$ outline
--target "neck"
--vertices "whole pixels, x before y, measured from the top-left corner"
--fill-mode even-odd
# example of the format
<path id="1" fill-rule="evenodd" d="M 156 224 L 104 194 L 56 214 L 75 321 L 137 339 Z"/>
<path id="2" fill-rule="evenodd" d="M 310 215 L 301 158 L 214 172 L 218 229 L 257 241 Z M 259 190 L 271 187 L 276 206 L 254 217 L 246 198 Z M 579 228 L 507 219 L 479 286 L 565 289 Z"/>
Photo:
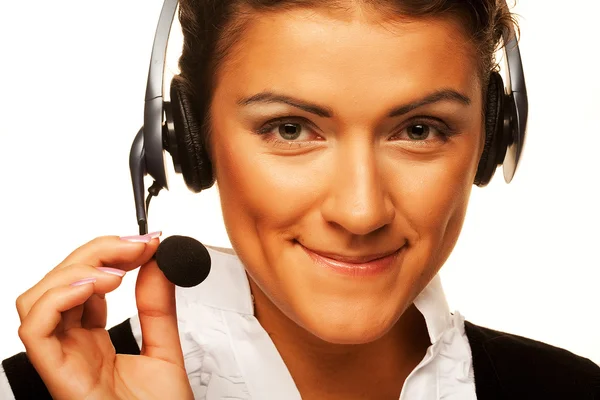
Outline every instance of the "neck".
<path id="1" fill-rule="evenodd" d="M 270 336 L 287 367 L 303 399 L 329 400 L 334 399 L 361 399 L 372 398 L 397 400 L 407 377 L 423 358 L 430 343 L 425 321 L 421 313 L 412 304 L 390 330 L 377 340 L 369 343 L 354 345 L 344 345 L 325 342 L 299 326 L 282 313 L 260 290 L 250 279 L 251 286 L 255 300 L 255 316 Z"/>

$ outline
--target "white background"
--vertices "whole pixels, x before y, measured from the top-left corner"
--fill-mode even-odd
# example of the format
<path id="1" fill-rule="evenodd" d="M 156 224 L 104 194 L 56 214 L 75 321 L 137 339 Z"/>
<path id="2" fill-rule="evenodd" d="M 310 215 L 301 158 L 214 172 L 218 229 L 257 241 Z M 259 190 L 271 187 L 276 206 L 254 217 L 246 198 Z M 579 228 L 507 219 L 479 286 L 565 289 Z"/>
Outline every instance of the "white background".
<path id="1" fill-rule="evenodd" d="M 106 234 L 129 235 L 137 232 L 128 166 L 129 145 L 142 123 L 143 101 L 151 46 L 162 0 L 48 1 L 37 0 L 0 2 L 0 182 L 0 255 L 0 360 L 23 349 L 17 334 L 19 322 L 14 303 L 17 296 L 39 280 L 76 247 L 94 237 Z M 475 323 L 541 340 L 586 356 L 600 364 L 600 262 L 598 258 L 600 215 L 600 165 L 597 154 L 600 147 L 600 110 L 598 68 L 597 2 L 587 0 L 553 1 L 521 0 L 515 9 L 519 13 L 522 33 L 521 48 L 529 92 L 530 112 L 526 150 L 514 182 L 506 186 L 499 171 L 487 189 L 475 188 L 461 239 L 441 273 L 450 305 Z M 151 206 L 151 230 L 163 230 L 165 234 L 189 234 L 210 245 L 228 246 L 215 188 L 195 196 L 186 190 L 181 177 L 171 174 L 171 191 L 163 191 Z M 135 273 L 130 273 L 119 290 L 109 295 L 109 326 L 136 313 L 134 299 Z"/>

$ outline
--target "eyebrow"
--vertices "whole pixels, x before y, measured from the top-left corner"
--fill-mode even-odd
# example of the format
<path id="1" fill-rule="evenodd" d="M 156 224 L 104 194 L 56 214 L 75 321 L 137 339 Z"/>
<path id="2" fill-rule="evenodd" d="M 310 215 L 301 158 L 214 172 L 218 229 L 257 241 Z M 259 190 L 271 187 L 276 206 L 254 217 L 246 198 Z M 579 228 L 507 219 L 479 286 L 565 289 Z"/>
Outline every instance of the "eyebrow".
<path id="1" fill-rule="evenodd" d="M 286 104 L 321 117 L 330 118 L 334 114 L 331 108 L 326 107 L 306 102 L 289 96 L 268 91 L 264 91 L 251 96 L 240 99 L 237 103 L 241 106 L 246 106 L 257 103 L 267 104 L 278 103 Z M 452 89 L 441 89 L 413 102 L 393 108 L 388 114 L 388 117 L 395 117 L 403 115 L 423 106 L 443 101 L 449 101 L 458 103 L 467 106 L 471 104 L 471 98 Z"/>

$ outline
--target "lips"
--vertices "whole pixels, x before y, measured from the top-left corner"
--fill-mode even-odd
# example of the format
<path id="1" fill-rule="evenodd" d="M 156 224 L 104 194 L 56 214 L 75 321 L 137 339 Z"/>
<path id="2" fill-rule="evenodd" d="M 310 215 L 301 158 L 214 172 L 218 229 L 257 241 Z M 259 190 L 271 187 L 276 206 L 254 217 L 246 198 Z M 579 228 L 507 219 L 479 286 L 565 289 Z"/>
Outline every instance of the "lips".
<path id="1" fill-rule="evenodd" d="M 390 256 L 399 251 L 399 249 L 392 250 L 387 252 L 369 255 L 355 256 L 345 256 L 337 254 L 318 251 L 306 248 L 311 252 L 321 257 L 326 258 L 344 263 L 351 264 L 362 264 L 367 263 Z"/>
<path id="2" fill-rule="evenodd" d="M 313 250 L 301 245 L 303 249 L 317 265 L 345 275 L 356 276 L 371 276 L 380 274 L 389 269 L 393 266 L 398 256 L 406 246 L 381 253 L 376 253 L 368 255 L 359 255 L 355 256 L 338 254 Z"/>

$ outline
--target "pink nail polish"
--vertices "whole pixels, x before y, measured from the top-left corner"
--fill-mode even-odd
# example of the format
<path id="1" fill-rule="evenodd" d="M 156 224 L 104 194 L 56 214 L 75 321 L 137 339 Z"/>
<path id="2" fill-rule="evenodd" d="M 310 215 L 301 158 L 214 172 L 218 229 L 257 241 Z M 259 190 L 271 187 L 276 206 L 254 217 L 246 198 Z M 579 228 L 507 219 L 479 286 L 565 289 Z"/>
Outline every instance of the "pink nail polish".
<path id="1" fill-rule="evenodd" d="M 150 240 L 160 237 L 162 235 L 162 231 L 155 231 L 157 232 L 152 232 L 145 235 L 143 236 L 150 238 Z"/>
<path id="2" fill-rule="evenodd" d="M 100 270 L 106 273 L 117 276 L 122 277 L 125 275 L 126 271 L 125 271 L 118 269 L 106 267 L 98 267 L 98 270 Z"/>
<path id="3" fill-rule="evenodd" d="M 71 286 L 79 286 L 96 282 L 96 278 L 87 278 L 75 282 L 70 285 Z"/>
<path id="4" fill-rule="evenodd" d="M 158 232 L 154 232 L 143 235 L 127 236 L 123 236 L 119 239 L 124 240 L 132 242 L 136 242 L 147 243 L 154 239 L 159 237 L 162 235 L 162 231 L 156 231 Z"/>
<path id="5" fill-rule="evenodd" d="M 122 240 L 128 241 L 130 242 L 134 242 L 147 243 L 153 240 L 145 235 L 136 235 L 134 236 L 123 236 L 119 238 Z"/>

